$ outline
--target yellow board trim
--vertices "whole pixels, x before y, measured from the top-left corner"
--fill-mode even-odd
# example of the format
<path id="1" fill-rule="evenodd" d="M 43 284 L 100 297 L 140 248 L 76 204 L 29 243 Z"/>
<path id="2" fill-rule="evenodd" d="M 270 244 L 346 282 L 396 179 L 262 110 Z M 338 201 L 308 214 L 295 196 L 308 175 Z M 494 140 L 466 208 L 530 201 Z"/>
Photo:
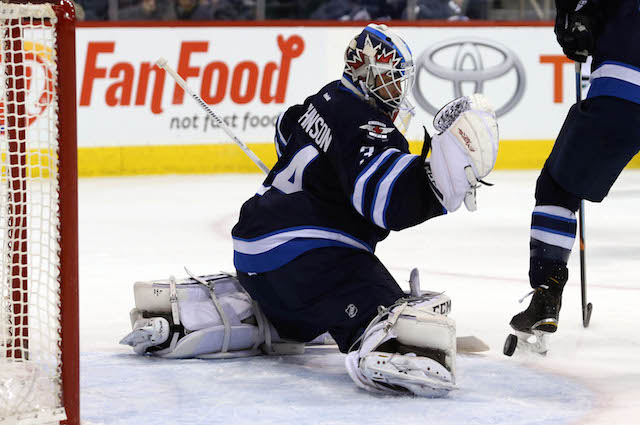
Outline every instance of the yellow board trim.
<path id="1" fill-rule="evenodd" d="M 57 152 L 51 151 L 44 149 L 34 149 L 22 154 L 15 153 L 15 165 L 10 165 L 11 160 L 8 152 L 4 151 L 0 152 L 0 174 L 3 181 L 11 175 L 21 176 L 22 172 L 17 170 L 16 167 L 25 169 L 27 178 L 49 178 L 54 176 L 57 170 Z M 23 163 L 24 159 L 24 166 L 18 165 Z"/>
<path id="2" fill-rule="evenodd" d="M 201 174 L 224 173 L 260 173 L 259 169 L 235 144 L 217 144 L 213 145 L 186 145 L 82 148 L 78 150 L 80 177 L 164 174 Z M 499 152 L 496 169 L 541 169 L 553 146 L 553 140 L 505 140 L 500 142 Z M 250 148 L 271 168 L 276 163 L 276 154 L 273 144 L 249 144 Z M 422 142 L 410 142 L 410 148 L 413 153 L 420 154 Z M 640 158 L 635 157 L 627 168 L 640 168 Z"/>

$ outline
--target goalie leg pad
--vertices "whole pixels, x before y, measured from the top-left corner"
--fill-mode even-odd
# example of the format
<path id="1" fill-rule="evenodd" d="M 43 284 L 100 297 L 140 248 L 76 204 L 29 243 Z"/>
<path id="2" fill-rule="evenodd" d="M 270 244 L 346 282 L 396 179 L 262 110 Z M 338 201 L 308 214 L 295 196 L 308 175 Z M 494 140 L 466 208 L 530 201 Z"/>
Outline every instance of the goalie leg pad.
<path id="1" fill-rule="evenodd" d="M 369 391 L 403 394 L 408 392 L 419 396 L 434 397 L 444 396 L 455 387 L 455 359 L 456 351 L 455 322 L 447 316 L 433 313 L 430 306 L 420 298 L 412 298 L 398 303 L 381 311 L 364 332 L 359 350 L 349 353 L 345 361 L 348 373 L 358 386 Z"/>
<path id="2" fill-rule="evenodd" d="M 417 298 L 421 298 L 420 305 L 420 309 L 439 314 L 447 315 L 451 312 L 452 304 L 451 298 L 443 292 L 439 292 L 424 290 L 421 289 L 419 271 L 417 268 L 413 268 L 410 273 L 409 286 L 410 284 L 410 291 L 406 296 Z"/>
<path id="3" fill-rule="evenodd" d="M 256 304 L 242 288 L 234 276 L 221 274 L 182 279 L 177 281 L 173 278 L 148 282 L 135 282 L 134 289 L 136 308 L 131 311 L 132 332 L 122 339 L 121 343 L 132 346 L 137 354 L 149 353 L 163 358 L 224 358 L 257 355 L 263 351 L 268 354 L 297 354 L 304 350 L 304 345 L 280 340 L 276 331 L 268 322 Z"/>
<path id="4" fill-rule="evenodd" d="M 122 344 L 132 346 L 135 352 L 140 355 L 144 354 L 148 348 L 160 345 L 164 343 L 168 340 L 170 333 L 170 325 L 167 319 L 162 317 L 148 318 L 144 318 L 142 312 L 135 308 L 130 313 L 133 331 L 123 338 L 120 342 Z"/>
<path id="5" fill-rule="evenodd" d="M 360 364 L 363 375 L 373 382 L 380 383 L 396 387 L 396 392 L 405 392 L 414 394 L 418 396 L 435 398 L 446 396 L 455 386 L 451 381 L 450 372 L 440 364 L 429 358 L 407 355 L 372 352 L 361 359 Z M 430 371 L 429 375 L 423 372 Z"/>

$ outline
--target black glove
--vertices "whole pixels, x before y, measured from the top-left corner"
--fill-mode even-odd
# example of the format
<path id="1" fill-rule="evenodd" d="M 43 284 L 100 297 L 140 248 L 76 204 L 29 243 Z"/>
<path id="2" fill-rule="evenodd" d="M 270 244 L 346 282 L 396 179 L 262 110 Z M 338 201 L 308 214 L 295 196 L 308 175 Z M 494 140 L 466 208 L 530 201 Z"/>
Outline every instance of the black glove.
<path id="1" fill-rule="evenodd" d="M 562 47 L 565 54 L 569 59 L 579 62 L 585 62 L 588 56 L 591 55 L 595 47 L 595 22 L 594 17 L 574 12 L 566 12 L 558 11 L 556 18 L 554 31 L 558 42 Z"/>
<path id="2" fill-rule="evenodd" d="M 425 126 L 423 126 L 424 132 L 424 139 L 421 154 L 420 156 L 423 163 L 424 163 L 431 148 L 431 137 L 428 132 Z"/>

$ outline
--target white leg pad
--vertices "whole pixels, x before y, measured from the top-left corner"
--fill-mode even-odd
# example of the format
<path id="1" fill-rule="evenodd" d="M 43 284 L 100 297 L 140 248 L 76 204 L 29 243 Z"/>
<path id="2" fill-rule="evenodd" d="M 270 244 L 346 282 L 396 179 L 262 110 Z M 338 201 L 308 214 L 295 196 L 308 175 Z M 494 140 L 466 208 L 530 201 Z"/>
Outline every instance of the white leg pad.
<path id="1" fill-rule="evenodd" d="M 133 331 L 123 338 L 119 343 L 132 346 L 137 354 L 143 355 L 148 348 L 161 344 L 168 340 L 170 332 L 170 324 L 166 319 L 161 317 L 149 318 L 143 318 L 142 313 L 137 309 L 133 309 L 130 314 L 133 321 L 132 324 Z"/>
<path id="2" fill-rule="evenodd" d="M 220 358 L 243 357 L 261 354 L 258 348 L 253 348 L 258 340 L 264 339 L 259 333 L 258 326 L 240 324 L 232 326 L 231 335 L 229 346 L 226 352 L 222 351 L 225 329 L 222 325 L 208 327 L 188 334 L 181 338 L 174 349 L 167 348 L 153 354 L 165 358 Z"/>
<path id="3" fill-rule="evenodd" d="M 382 312 L 371 323 L 363 335 L 360 348 L 348 354 L 345 362 L 348 373 L 359 387 L 370 391 L 402 394 L 409 392 L 419 396 L 432 397 L 442 397 L 455 388 L 455 365 L 456 347 L 455 322 L 446 316 L 431 312 L 428 300 L 424 302 L 419 298 L 397 304 Z"/>
<path id="4" fill-rule="evenodd" d="M 410 277 L 409 281 L 410 287 L 410 291 L 407 295 L 411 297 L 421 297 L 420 308 L 438 314 L 447 315 L 451 312 L 452 304 L 451 298 L 443 292 L 430 291 L 421 289 L 419 271 L 417 268 L 413 268 L 410 273 Z"/>
<path id="5" fill-rule="evenodd" d="M 242 288 L 234 275 L 219 274 L 177 280 L 173 279 L 139 282 L 134 283 L 134 294 L 136 306 L 131 313 L 132 332 L 122 339 L 120 343 L 132 346 L 137 354 L 149 354 L 166 358 L 218 358 L 241 357 L 262 354 L 296 354 L 304 352 L 304 344 L 280 340 L 276 331 L 250 297 Z"/>
<path id="6" fill-rule="evenodd" d="M 444 367 L 435 361 L 429 358 L 406 354 L 405 355 L 373 352 L 361 359 L 360 366 L 364 376 L 373 381 L 382 382 L 402 388 L 416 395 L 426 397 L 443 397 L 455 388 L 450 372 Z"/>

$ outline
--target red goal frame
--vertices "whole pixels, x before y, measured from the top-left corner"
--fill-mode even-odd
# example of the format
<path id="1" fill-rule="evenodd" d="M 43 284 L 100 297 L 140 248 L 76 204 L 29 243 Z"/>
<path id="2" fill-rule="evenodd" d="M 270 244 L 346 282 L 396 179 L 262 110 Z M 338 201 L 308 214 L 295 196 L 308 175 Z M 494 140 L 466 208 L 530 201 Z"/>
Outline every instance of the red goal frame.
<path id="1" fill-rule="evenodd" d="M 79 311 L 78 284 L 78 218 L 77 195 L 77 122 L 76 99 L 75 16 L 74 4 L 69 0 L 43 1 L 3 0 L 12 4 L 51 4 L 57 16 L 56 31 L 56 61 L 58 73 L 56 92 L 58 99 L 59 216 L 60 262 L 60 317 L 61 341 L 62 401 L 68 420 L 62 423 L 75 425 L 80 423 L 79 394 Z M 7 112 L 18 112 L 21 119 L 7 113 L 6 131 L 8 135 L 18 141 L 9 144 L 9 184 L 15 189 L 26 189 L 27 168 L 25 150 L 26 129 L 29 125 L 24 113 L 25 105 L 24 78 L 18 78 L 24 71 L 22 53 L 16 53 L 13 58 L 14 65 L 6 65 L 5 70 L 7 88 L 18 89 L 15 95 L 9 90 L 6 108 Z M 19 232 L 24 236 L 18 247 L 13 248 L 10 260 L 14 276 L 27 273 L 26 268 L 28 253 L 26 238 L 27 224 L 19 191 L 12 201 L 9 216 L 9 228 L 11 232 Z M 22 283 L 20 277 L 13 277 L 11 284 L 13 301 L 27 301 L 26 283 Z M 22 348 L 26 348 L 26 341 L 21 348 L 20 337 L 27 338 L 28 329 L 15 339 L 13 347 L 7 347 L 7 357 L 22 358 Z M 19 313 L 24 317 L 21 324 L 18 318 L 17 324 L 28 325 L 26 317 L 26 306 L 14 303 L 13 311 L 17 318 Z M 13 34 L 13 51 L 21 52 L 20 28 L 15 28 Z M 8 53 L 4 63 L 11 63 Z"/>

